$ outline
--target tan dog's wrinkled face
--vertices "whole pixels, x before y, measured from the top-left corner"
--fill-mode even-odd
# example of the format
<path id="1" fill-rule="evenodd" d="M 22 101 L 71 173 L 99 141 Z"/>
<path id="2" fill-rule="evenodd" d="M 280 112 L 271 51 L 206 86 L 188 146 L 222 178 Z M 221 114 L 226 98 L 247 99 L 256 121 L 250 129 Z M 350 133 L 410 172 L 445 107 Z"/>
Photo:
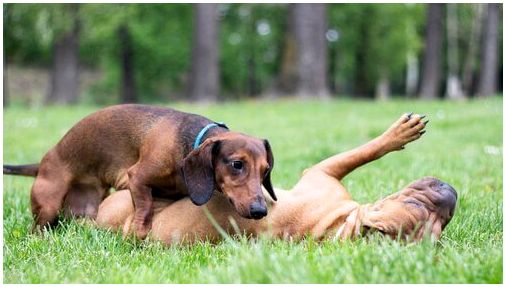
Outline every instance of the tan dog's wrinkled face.
<path id="1" fill-rule="evenodd" d="M 190 153 L 183 164 L 183 173 L 190 197 L 193 203 L 201 205 L 207 202 L 215 189 L 222 191 L 241 216 L 247 218 L 260 219 L 267 215 L 266 201 L 262 189 L 262 184 L 274 200 L 276 200 L 270 178 L 270 174 L 274 163 L 271 149 L 267 140 L 262 140 L 241 134 L 232 132 L 222 136 L 206 140 L 198 149 Z"/>
<path id="2" fill-rule="evenodd" d="M 457 198 L 457 194 L 454 188 L 434 177 L 425 177 L 411 183 L 401 191 L 390 196 L 368 207 L 361 220 L 362 225 L 366 232 L 377 231 L 396 239 L 399 235 L 404 239 L 417 241 L 428 235 L 432 236 L 436 239 L 440 238 L 441 233 L 453 216 Z"/>

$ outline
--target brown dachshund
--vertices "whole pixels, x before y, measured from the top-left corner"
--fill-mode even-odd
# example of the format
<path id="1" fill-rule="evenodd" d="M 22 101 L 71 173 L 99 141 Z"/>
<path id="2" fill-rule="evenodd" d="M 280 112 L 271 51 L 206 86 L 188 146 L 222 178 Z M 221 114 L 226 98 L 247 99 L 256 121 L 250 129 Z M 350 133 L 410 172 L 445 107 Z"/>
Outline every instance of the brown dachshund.
<path id="1" fill-rule="evenodd" d="M 95 112 L 77 123 L 43 158 L 40 164 L 20 166 L 4 166 L 4 174 L 12 174 L 36 176 L 31 192 L 31 203 L 36 227 L 54 224 L 60 210 L 64 210 L 65 215 L 95 217 L 100 203 L 108 194 L 109 187 L 118 190 L 129 189 L 135 210 L 131 227 L 126 233 L 131 232 L 144 239 L 150 229 L 153 213 L 153 197 L 177 199 L 187 196 L 195 205 L 202 205 L 209 200 L 215 189 L 222 192 L 242 217 L 260 219 L 267 214 L 266 200 L 262 190 L 261 184 L 276 201 L 270 178 L 270 174 L 273 167 L 273 156 L 268 141 L 229 131 L 224 124 L 215 123 L 202 116 L 180 112 L 172 109 L 141 105 L 118 105 Z"/>
<path id="2" fill-rule="evenodd" d="M 326 238 L 344 239 L 352 238 L 376 231 L 391 237 L 417 241 L 426 236 L 431 236 L 437 239 L 453 215 L 458 195 L 451 186 L 433 177 L 425 177 L 410 184 L 400 191 L 373 204 L 361 205 L 354 201 L 341 183 L 342 179 L 354 169 L 379 158 L 390 152 L 403 149 L 406 144 L 417 139 L 423 134 L 426 123 L 421 120 L 424 116 L 414 115 L 404 115 L 379 137 L 360 147 L 331 157 L 306 170 L 299 181 L 291 191 L 276 190 L 279 200 L 271 203 L 269 215 L 258 221 L 248 220 L 237 216 L 224 196 L 215 196 L 203 207 L 194 206 L 188 198 L 177 200 L 156 200 L 151 236 L 168 244 L 176 242 L 191 242 L 204 239 L 219 240 L 224 233 L 231 234 L 240 233 L 254 236 L 264 234 L 282 238 L 301 238 L 307 234 L 319 239 Z M 128 191 L 120 191 L 111 195 L 100 205 L 96 222 L 100 227 L 128 229 L 133 219 L 133 208 Z"/>

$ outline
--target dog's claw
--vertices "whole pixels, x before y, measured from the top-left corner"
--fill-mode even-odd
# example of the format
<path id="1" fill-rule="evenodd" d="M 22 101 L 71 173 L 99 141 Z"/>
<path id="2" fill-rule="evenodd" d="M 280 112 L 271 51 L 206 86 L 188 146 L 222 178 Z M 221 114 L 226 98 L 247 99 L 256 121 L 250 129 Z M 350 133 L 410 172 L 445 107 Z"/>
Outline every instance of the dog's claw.
<path id="1" fill-rule="evenodd" d="M 409 112 L 407 115 L 407 118 L 410 119 L 413 114 L 413 112 Z"/>
<path id="2" fill-rule="evenodd" d="M 423 121 L 424 126 L 430 121 L 428 120 L 424 122 Z"/>
<path id="3" fill-rule="evenodd" d="M 420 132 L 420 135 L 422 135 L 427 131 L 424 130 Z"/>
<path id="4" fill-rule="evenodd" d="M 421 117 L 420 115 L 420 119 L 422 119 L 426 117 L 426 115 L 422 115 Z"/>

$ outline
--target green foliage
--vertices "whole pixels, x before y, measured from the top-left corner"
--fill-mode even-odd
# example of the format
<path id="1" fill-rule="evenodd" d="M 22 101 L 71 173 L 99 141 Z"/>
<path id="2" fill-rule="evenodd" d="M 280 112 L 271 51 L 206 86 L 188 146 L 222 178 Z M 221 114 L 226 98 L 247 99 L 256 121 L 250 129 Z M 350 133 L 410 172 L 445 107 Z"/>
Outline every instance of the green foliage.
<path id="1" fill-rule="evenodd" d="M 366 70 L 372 72 L 372 78 L 377 81 L 381 73 L 385 73 L 387 77 L 402 78 L 402 73 L 406 63 L 406 55 L 410 52 L 415 55 L 419 53 L 421 39 L 416 33 L 417 25 L 422 24 L 419 20 L 418 24 L 416 19 L 423 6 L 414 4 L 390 4 L 386 5 L 374 5 L 374 10 L 373 15 L 374 23 L 370 23 L 370 45 Z"/>
<path id="2" fill-rule="evenodd" d="M 424 4 L 371 4 L 367 5 L 347 4 L 329 6 L 329 27 L 337 30 L 340 36 L 336 44 L 338 53 L 337 60 L 339 66 L 337 78 L 340 86 L 344 86 L 346 90 L 353 91 L 353 87 L 348 86 L 358 81 L 371 93 L 374 86 L 382 74 L 393 81 L 393 84 L 403 84 L 403 73 L 405 69 L 408 52 L 416 56 L 420 54 L 423 35 L 419 31 L 424 23 Z"/>
<path id="3" fill-rule="evenodd" d="M 87 29 L 83 36 L 82 52 L 90 64 L 99 64 L 105 72 L 106 77 L 102 85 L 96 88 L 98 99 L 107 98 L 112 93 L 117 93 L 120 82 L 120 45 L 117 33 L 118 28 L 122 25 L 126 25 L 130 31 L 133 43 L 135 78 L 138 90 L 145 101 L 170 97 L 169 93 L 181 92 L 184 88 L 186 73 L 189 67 L 191 39 L 191 24 L 192 10 L 190 5 L 142 4 L 89 4 L 84 6 L 84 25 Z"/>
<path id="4" fill-rule="evenodd" d="M 287 5 L 283 4 L 221 4 L 219 9 L 221 17 L 220 28 L 220 64 L 222 84 L 222 90 L 230 97 L 253 96 L 269 88 L 272 84 L 278 72 L 284 31 L 285 33 Z M 251 83 L 251 79 L 255 79 L 255 84 Z"/>
<path id="5" fill-rule="evenodd" d="M 90 4 L 79 4 L 80 34 L 80 55 L 83 66 L 103 71 L 103 80 L 84 93 L 89 96 L 84 102 L 108 104 L 117 102 L 120 83 L 120 45 L 117 33 L 119 26 L 126 25 L 132 36 L 134 56 L 135 79 L 140 101 L 147 102 L 182 99 L 187 89 L 191 57 L 192 26 L 193 8 L 191 4 Z M 329 59 L 336 67 L 329 76 L 336 80 L 339 94 L 361 93 L 371 95 L 380 76 L 389 77 L 394 93 L 404 92 L 406 63 L 408 54 L 421 58 L 425 25 L 425 4 L 327 4 L 328 26 L 340 33 L 337 42 L 328 42 L 329 48 L 335 49 L 336 55 Z M 218 8 L 220 17 L 219 39 L 221 96 L 225 99 L 238 98 L 268 93 L 273 89 L 279 73 L 287 27 L 288 4 L 220 4 Z M 49 67 L 53 40 L 70 28 L 68 4 L 4 4 L 4 48 L 8 63 Z M 459 57 L 462 61 L 466 55 L 473 16 L 473 4 L 458 4 L 459 40 Z"/>
<path id="6" fill-rule="evenodd" d="M 177 104 L 175 108 L 205 115 L 217 121 L 225 121 L 231 129 L 270 139 L 276 161 L 273 176 L 275 186 L 286 188 L 293 186 L 304 169 L 327 157 L 359 145 L 378 135 L 404 112 L 412 111 L 426 114 L 430 120 L 426 133 L 420 141 L 407 145 L 405 150 L 393 153 L 352 173 L 343 182 L 355 199 L 362 203 L 375 201 L 398 190 L 410 182 L 423 176 L 432 175 L 452 184 L 459 194 L 455 216 L 444 231 L 441 241 L 435 245 L 425 242 L 415 245 L 408 245 L 379 238 L 350 242 L 314 241 L 309 239 L 298 242 L 265 239 L 225 241 L 216 245 L 205 243 L 189 246 L 166 247 L 154 242 L 137 243 L 124 241 L 119 234 L 102 230 L 70 220 L 44 237 L 29 235 L 31 220 L 29 204 L 29 191 L 33 178 L 4 176 L 3 210 L 4 238 L 4 283 L 503 283 L 503 185 L 502 98 L 466 102 L 414 101 L 393 100 L 387 103 L 342 100 L 325 102 L 313 101 L 251 101 L 204 106 Z M 79 106 L 70 108 L 53 107 L 29 110 L 14 107 L 4 111 L 4 162 L 15 164 L 37 162 L 79 119 L 99 108 Z"/>
<path id="7" fill-rule="evenodd" d="M 4 33 L 5 45 L 4 50 L 9 62 L 18 62 L 29 65 L 40 65 L 47 66 L 51 60 L 53 41 L 67 32 L 72 26 L 72 15 L 69 8 L 69 4 L 4 4 Z"/>

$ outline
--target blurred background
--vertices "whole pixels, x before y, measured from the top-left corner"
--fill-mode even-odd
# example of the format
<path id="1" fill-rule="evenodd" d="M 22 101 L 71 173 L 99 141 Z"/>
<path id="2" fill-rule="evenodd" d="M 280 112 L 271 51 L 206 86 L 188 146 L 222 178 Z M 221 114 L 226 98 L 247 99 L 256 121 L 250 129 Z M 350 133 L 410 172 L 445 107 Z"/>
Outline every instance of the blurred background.
<path id="1" fill-rule="evenodd" d="M 4 37 L 3 94 L 4 107 L 9 105 L 26 106 L 83 104 L 102 105 L 133 102 L 150 103 L 169 103 L 175 101 L 210 102 L 257 98 L 326 98 L 340 97 L 385 100 L 392 98 L 464 99 L 494 95 L 502 90 L 502 4 L 3 4 Z"/>

